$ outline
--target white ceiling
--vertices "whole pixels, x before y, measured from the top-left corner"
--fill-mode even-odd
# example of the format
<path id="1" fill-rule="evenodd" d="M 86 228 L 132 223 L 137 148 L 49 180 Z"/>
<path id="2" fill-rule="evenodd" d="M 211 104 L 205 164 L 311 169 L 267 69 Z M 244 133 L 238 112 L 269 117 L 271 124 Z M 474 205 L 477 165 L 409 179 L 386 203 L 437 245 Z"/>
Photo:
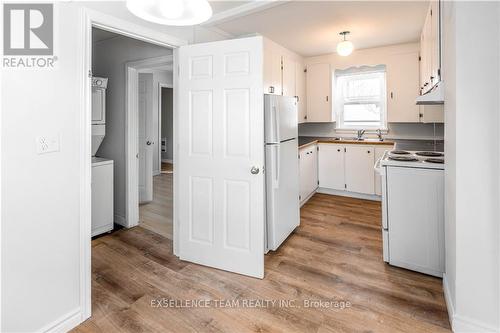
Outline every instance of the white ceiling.
<path id="1" fill-rule="evenodd" d="M 235 36 L 259 33 L 304 56 L 312 56 L 334 52 L 336 44 L 340 39 L 339 32 L 346 30 L 352 31 L 349 38 L 358 49 L 418 41 L 428 5 L 428 1 L 289 1 L 279 5 L 246 15 L 228 19 L 222 22 L 216 22 L 213 26 Z"/>

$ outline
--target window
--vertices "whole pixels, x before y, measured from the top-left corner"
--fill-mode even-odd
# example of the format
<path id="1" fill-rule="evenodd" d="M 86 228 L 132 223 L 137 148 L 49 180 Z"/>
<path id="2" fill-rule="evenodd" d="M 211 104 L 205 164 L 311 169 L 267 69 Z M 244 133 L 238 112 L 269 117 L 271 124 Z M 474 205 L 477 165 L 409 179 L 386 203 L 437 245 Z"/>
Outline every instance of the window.
<path id="1" fill-rule="evenodd" d="M 386 129 L 386 72 L 385 65 L 378 65 L 380 66 L 352 68 L 345 70 L 335 70 L 334 76 L 335 80 L 334 84 L 335 94 L 335 110 L 337 118 L 337 129 Z"/>

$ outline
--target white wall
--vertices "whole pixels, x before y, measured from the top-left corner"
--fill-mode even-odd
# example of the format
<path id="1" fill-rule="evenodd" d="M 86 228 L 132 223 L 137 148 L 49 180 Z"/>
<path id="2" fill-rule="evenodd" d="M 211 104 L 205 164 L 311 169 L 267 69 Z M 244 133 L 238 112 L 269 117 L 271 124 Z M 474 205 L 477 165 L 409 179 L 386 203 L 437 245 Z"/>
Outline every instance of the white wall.
<path id="1" fill-rule="evenodd" d="M 126 72 L 125 67 L 127 62 L 168 55 L 172 54 L 172 50 L 162 47 L 130 38 L 121 36 L 99 42 L 94 44 L 93 55 L 93 75 L 108 77 L 108 87 L 106 93 L 106 106 L 106 135 L 98 151 L 95 156 L 110 158 L 114 160 L 114 210 L 117 223 L 123 224 L 126 214 L 126 161 L 125 157 L 126 137 Z M 159 143 L 158 132 L 158 93 L 157 89 L 159 82 L 166 83 L 172 83 L 172 78 L 160 72 L 153 72 L 153 97 L 152 106 L 154 111 L 152 139 L 154 143 L 153 152 L 153 171 L 158 171 L 158 148 Z"/>
<path id="2" fill-rule="evenodd" d="M 81 169 L 80 148 L 83 140 L 80 121 L 83 110 L 80 103 L 83 87 L 80 83 L 82 66 L 79 61 L 82 51 L 80 47 L 81 3 L 75 2 L 58 2 L 56 38 L 58 46 L 57 53 L 57 69 L 42 71 L 4 71 L 1 77 L 1 166 L 1 266 L 1 332 L 25 332 L 44 331 L 62 322 L 71 314 L 80 315 L 80 203 Z M 61 135 L 60 152 L 41 155 L 36 154 L 35 139 L 38 135 Z M 95 9 L 104 8 L 111 15 L 139 24 L 143 23 L 126 12 L 124 2 L 95 2 L 88 4 Z M 148 26 L 156 31 L 174 34 L 181 39 L 192 34 L 192 29 L 172 29 L 152 24 Z M 212 34 L 210 38 L 218 38 Z"/>
<path id="3" fill-rule="evenodd" d="M 447 164 L 445 177 L 446 215 L 446 293 L 454 329 L 458 332 L 482 332 L 499 330 L 499 208 L 500 138 L 499 134 L 500 84 L 500 4 L 496 2 L 445 2 L 444 13 L 444 81 L 446 85 L 445 106 L 446 123 L 445 132 L 445 149 Z"/>

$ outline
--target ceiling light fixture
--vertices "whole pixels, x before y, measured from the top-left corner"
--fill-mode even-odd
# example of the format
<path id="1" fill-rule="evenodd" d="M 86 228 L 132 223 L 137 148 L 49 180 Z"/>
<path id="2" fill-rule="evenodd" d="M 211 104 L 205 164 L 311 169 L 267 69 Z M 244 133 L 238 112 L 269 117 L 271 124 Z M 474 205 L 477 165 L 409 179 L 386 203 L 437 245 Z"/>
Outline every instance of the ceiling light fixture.
<path id="1" fill-rule="evenodd" d="M 346 36 L 351 33 L 349 32 L 351 31 L 345 31 L 338 33 L 343 37 L 343 41 L 339 42 L 337 45 L 336 49 L 338 54 L 342 56 L 346 56 L 350 55 L 353 51 L 354 50 L 354 46 L 352 42 L 347 40 L 346 41 Z"/>
<path id="2" fill-rule="evenodd" d="M 148 21 L 164 25 L 183 26 L 194 25 L 199 24 L 209 19 L 212 15 L 212 9 L 207 0 L 127 0 L 126 3 L 127 8 L 131 13 L 140 18 Z"/>

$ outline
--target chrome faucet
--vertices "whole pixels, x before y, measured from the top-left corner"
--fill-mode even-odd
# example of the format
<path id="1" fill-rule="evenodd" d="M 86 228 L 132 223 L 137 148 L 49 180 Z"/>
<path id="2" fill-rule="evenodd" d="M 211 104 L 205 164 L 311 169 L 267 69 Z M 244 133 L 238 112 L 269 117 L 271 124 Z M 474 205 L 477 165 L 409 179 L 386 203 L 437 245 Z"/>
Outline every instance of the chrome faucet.
<path id="1" fill-rule="evenodd" d="M 365 132 L 364 128 L 363 130 L 358 130 L 357 133 L 357 140 L 363 140 L 363 138 L 362 137 Z"/>
<path id="2" fill-rule="evenodd" d="M 377 129 L 376 131 L 379 141 L 383 141 L 382 134 L 382 133 L 381 129 Z"/>

